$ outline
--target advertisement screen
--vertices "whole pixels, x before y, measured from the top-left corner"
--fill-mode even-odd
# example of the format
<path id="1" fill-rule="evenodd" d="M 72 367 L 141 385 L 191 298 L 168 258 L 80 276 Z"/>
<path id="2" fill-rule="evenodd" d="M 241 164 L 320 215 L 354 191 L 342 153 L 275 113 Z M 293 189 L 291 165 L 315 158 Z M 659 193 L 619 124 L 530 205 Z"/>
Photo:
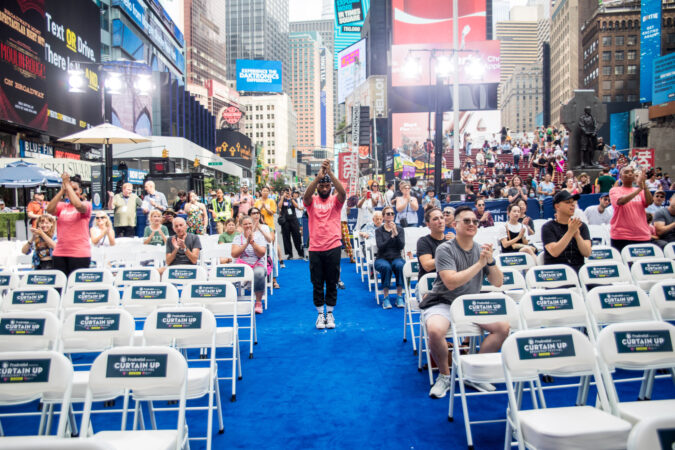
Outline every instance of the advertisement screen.
<path id="1" fill-rule="evenodd" d="M 655 59 L 654 66 L 654 72 L 653 89 L 652 102 L 654 105 L 668 102 L 675 100 L 675 52 Z"/>
<path id="2" fill-rule="evenodd" d="M 215 152 L 221 157 L 228 160 L 245 167 L 250 168 L 254 152 L 253 146 L 249 137 L 239 132 L 229 129 L 218 129 L 216 132 L 216 147 Z"/>
<path id="3" fill-rule="evenodd" d="M 338 69 L 338 53 L 360 40 L 362 28 L 370 6 L 370 0 L 355 1 L 336 0 L 336 13 L 334 39 L 334 45 L 335 69 Z M 352 4 L 351 8 L 354 12 L 354 7 L 357 3 L 361 3 L 361 20 L 340 24 L 340 18 L 338 14 L 339 8 L 342 4 L 345 9 L 349 9 L 348 5 Z M 349 17 L 354 19 L 355 15 L 350 12 Z M 344 15 L 345 19 L 348 16 Z"/>
<path id="4" fill-rule="evenodd" d="M 247 60 L 236 60 L 236 67 L 237 79 L 236 81 L 237 91 L 260 92 L 269 92 L 282 93 L 282 65 L 281 61 Z"/>
<path id="5" fill-rule="evenodd" d="M 652 101 L 653 64 L 656 57 L 660 56 L 661 32 L 661 2 L 652 0 L 641 0 L 641 30 L 640 53 L 640 102 L 644 103 Z"/>
<path id="6" fill-rule="evenodd" d="M 100 11 L 94 2 L 82 2 L 75 0 L 53 0 L 26 2 L 18 0 L 4 0 L 0 9 L 0 74 L 4 81 L 0 89 L 0 119 L 6 120 L 60 137 L 102 122 L 102 100 L 99 88 L 99 69 L 97 65 L 100 52 Z M 85 80 L 80 92 L 71 94 L 68 90 L 69 69 L 79 69 L 84 73 Z"/>
<path id="7" fill-rule="evenodd" d="M 363 39 L 338 53 L 338 87 L 337 91 L 338 103 L 344 103 L 347 96 L 366 80 L 366 41 Z"/>
<path id="8" fill-rule="evenodd" d="M 363 21 L 364 17 L 362 4 L 361 0 L 335 0 L 336 21 L 338 25 L 342 25 L 356 22 Z"/>

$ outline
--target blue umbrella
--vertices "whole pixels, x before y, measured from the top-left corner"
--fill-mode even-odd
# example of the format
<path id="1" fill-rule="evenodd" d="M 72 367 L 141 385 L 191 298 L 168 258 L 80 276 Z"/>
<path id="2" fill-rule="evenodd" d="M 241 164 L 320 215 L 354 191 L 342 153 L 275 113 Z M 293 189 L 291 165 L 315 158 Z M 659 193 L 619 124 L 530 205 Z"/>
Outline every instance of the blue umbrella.
<path id="1" fill-rule="evenodd" d="M 9 164 L 0 170 L 0 185 L 9 188 L 27 188 L 40 186 L 53 187 L 60 187 L 62 183 L 61 177 L 55 172 L 42 168 L 35 164 L 23 161 L 17 161 Z"/>

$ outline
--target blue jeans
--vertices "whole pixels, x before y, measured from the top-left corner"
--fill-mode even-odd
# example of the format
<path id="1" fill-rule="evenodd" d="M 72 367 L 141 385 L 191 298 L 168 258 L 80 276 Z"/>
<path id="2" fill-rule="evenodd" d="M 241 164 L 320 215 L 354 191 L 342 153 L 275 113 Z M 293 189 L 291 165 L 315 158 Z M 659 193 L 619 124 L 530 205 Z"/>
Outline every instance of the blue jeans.
<path id="1" fill-rule="evenodd" d="M 470 143 L 468 144 L 467 144 L 465 148 L 465 152 L 466 156 L 471 156 L 471 150 L 472 148 Z"/>
<path id="2" fill-rule="evenodd" d="M 406 262 L 401 258 L 397 258 L 390 262 L 384 259 L 376 259 L 374 263 L 374 267 L 381 275 L 383 288 L 388 290 L 391 285 L 392 270 L 396 279 L 396 287 L 403 287 L 403 268 Z"/>

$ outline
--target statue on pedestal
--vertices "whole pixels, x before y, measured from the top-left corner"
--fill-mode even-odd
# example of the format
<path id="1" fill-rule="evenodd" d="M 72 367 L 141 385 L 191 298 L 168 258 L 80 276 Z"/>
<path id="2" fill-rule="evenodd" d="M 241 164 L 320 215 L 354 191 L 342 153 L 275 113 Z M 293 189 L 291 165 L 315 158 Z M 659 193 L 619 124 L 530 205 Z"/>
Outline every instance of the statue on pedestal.
<path id="1" fill-rule="evenodd" d="M 567 166 L 572 169 L 586 169 L 599 168 L 594 157 L 598 144 L 598 131 L 607 121 L 607 107 L 596 96 L 594 90 L 575 90 L 573 96 L 567 103 L 562 105 L 560 121 L 569 132 L 569 144 L 567 154 Z"/>
<path id="2" fill-rule="evenodd" d="M 578 126 L 581 131 L 580 140 L 580 145 L 581 167 L 593 167 L 597 165 L 595 161 L 594 154 L 597 147 L 597 128 L 595 119 L 591 114 L 591 106 L 586 106 L 583 113 L 579 118 Z"/>

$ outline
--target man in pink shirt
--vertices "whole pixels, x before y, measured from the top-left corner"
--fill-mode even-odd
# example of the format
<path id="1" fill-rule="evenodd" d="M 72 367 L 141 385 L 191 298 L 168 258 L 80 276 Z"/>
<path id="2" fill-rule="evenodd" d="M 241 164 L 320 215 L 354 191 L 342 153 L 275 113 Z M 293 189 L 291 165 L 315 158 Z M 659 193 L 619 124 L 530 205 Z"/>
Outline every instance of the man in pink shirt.
<path id="1" fill-rule="evenodd" d="M 637 180 L 637 188 L 633 187 L 633 183 L 636 179 L 634 169 L 630 166 L 625 166 L 620 173 L 622 186 L 613 187 L 609 192 L 610 200 L 614 210 L 613 216 L 610 223 L 610 229 L 611 245 L 620 251 L 627 245 L 648 242 L 652 239 L 646 217 L 646 207 L 652 203 L 652 196 L 646 185 L 646 176 L 643 171 Z"/>
<path id="2" fill-rule="evenodd" d="M 315 324 L 317 329 L 335 328 L 335 323 L 333 311 L 337 301 L 337 288 L 340 272 L 341 246 L 341 224 L 340 220 L 341 210 L 346 198 L 346 193 L 343 186 L 331 170 L 330 160 L 326 159 L 322 163 L 318 174 L 306 190 L 303 199 L 309 219 L 309 256 L 310 276 L 313 287 L 313 301 L 318 313 L 318 317 Z M 331 182 L 334 186 L 336 194 L 331 195 Z M 324 316 L 324 304 L 327 308 Z M 315 189 L 318 195 L 314 196 Z"/>

